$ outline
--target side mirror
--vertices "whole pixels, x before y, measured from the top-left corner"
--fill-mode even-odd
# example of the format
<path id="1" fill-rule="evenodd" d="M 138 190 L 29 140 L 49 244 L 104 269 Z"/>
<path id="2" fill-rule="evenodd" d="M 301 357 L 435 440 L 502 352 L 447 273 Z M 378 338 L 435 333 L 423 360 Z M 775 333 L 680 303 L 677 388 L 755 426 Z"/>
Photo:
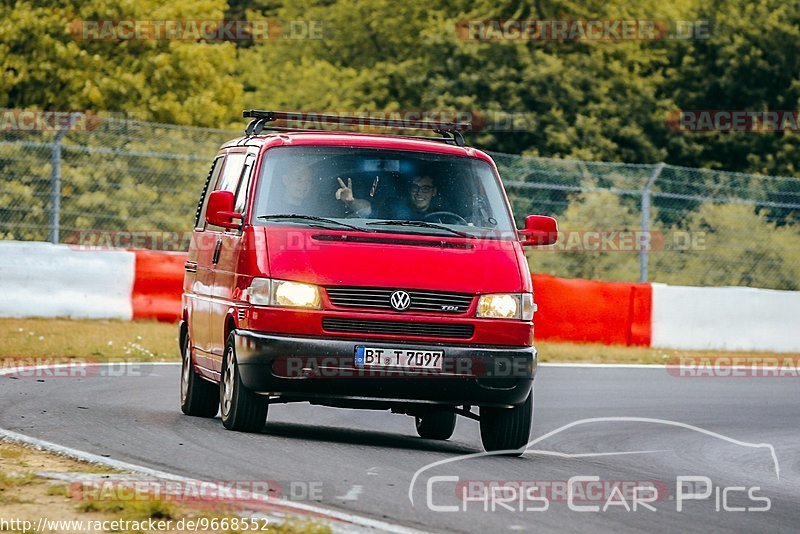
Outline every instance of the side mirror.
<path id="1" fill-rule="evenodd" d="M 231 191 L 218 190 L 211 192 L 209 197 L 206 212 L 206 222 L 211 225 L 233 229 L 237 229 L 241 227 L 241 222 L 232 222 L 232 219 L 243 219 L 243 215 L 234 211 L 234 195 Z"/>
<path id="2" fill-rule="evenodd" d="M 522 246 L 538 246 L 551 245 L 556 243 L 558 238 L 558 228 L 556 219 L 548 216 L 538 215 L 528 215 L 525 220 L 525 230 L 520 231 L 523 237 L 522 242 Z"/>

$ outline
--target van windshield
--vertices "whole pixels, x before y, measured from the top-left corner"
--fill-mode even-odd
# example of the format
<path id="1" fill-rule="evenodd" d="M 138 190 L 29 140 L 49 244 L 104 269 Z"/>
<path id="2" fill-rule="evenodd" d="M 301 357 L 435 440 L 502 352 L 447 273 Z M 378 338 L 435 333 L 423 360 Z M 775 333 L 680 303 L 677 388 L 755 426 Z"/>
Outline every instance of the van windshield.
<path id="1" fill-rule="evenodd" d="M 492 168 L 487 162 L 474 158 L 406 151 L 344 147 L 301 146 L 271 148 L 266 154 L 256 195 L 253 224 L 286 223 L 315 226 L 329 222 L 331 228 L 344 227 L 341 223 L 363 230 L 442 235 L 455 235 L 495 239 L 516 239 L 516 231 L 504 197 Z"/>

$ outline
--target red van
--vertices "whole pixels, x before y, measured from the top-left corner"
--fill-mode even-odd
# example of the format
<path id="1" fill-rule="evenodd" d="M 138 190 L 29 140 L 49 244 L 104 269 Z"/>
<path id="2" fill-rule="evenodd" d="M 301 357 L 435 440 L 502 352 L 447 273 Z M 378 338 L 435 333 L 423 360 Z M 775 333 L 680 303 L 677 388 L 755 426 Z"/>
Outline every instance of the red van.
<path id="1" fill-rule="evenodd" d="M 408 136 L 292 129 L 269 124 L 289 116 L 280 112 L 246 111 L 252 120 L 244 137 L 225 143 L 212 163 L 198 207 L 185 275 L 179 338 L 182 352 L 181 405 L 184 414 L 213 418 L 219 412 L 227 429 L 256 432 L 263 428 L 270 403 L 306 402 L 335 407 L 385 410 L 415 416 L 417 433 L 423 438 L 448 439 L 453 433 L 457 414 L 479 420 L 484 449 L 515 451 L 527 443 L 531 426 L 537 354 L 533 344 L 534 292 L 523 246 L 552 244 L 558 235 L 554 218 L 528 215 L 525 230 L 518 231 L 495 164 L 487 154 L 463 145 L 462 124 L 402 123 L 402 128 L 433 129 L 439 137 Z"/>

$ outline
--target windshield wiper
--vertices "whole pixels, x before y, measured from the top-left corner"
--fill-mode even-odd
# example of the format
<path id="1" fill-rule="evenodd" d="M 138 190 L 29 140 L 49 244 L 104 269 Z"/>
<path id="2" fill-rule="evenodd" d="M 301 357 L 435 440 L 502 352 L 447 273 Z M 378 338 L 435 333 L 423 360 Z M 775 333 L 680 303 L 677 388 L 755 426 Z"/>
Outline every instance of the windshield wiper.
<path id="1" fill-rule="evenodd" d="M 369 226 L 376 225 L 384 225 L 403 226 L 427 228 L 442 230 L 444 230 L 460 237 L 470 238 L 474 238 L 474 236 L 465 232 L 453 229 L 447 226 L 423 221 L 403 220 L 381 220 L 379 221 L 369 222 L 365 224 Z"/>
<path id="2" fill-rule="evenodd" d="M 271 215 L 262 215 L 257 217 L 258 219 L 263 220 L 290 219 L 305 221 L 313 221 L 322 223 L 335 225 L 357 231 L 364 232 L 370 232 L 370 230 L 352 225 L 328 218 L 316 216 L 292 214 L 275 214 Z M 321 225 L 309 225 L 314 227 L 325 228 Z"/>

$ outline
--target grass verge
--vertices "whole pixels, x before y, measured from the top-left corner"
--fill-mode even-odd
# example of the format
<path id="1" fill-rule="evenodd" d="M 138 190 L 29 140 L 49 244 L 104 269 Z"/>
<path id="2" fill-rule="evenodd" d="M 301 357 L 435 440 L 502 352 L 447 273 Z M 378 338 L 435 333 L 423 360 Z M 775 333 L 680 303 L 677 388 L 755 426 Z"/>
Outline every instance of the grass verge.
<path id="1" fill-rule="evenodd" d="M 50 357 L 61 358 L 82 358 L 102 360 L 159 361 L 179 359 L 177 324 L 148 321 L 45 319 L 0 319 L 0 357 L 5 358 L 23 357 L 28 358 Z"/>
<path id="2" fill-rule="evenodd" d="M 149 321 L 76 320 L 64 319 L 0 319 L 0 358 L 82 358 L 103 361 L 111 360 L 142 361 L 179 361 L 177 324 Z M 703 351 L 672 350 L 641 347 L 610 346 L 597 344 L 558 343 L 537 341 L 536 345 L 542 362 L 644 364 L 663 364 L 673 362 L 682 357 L 731 357 L 751 359 L 774 357 L 774 354 L 762 352 Z"/>
<path id="3" fill-rule="evenodd" d="M 766 359 L 775 359 L 779 360 L 790 355 L 764 352 L 718 351 L 697 351 L 618 346 L 595 344 L 561 343 L 548 342 L 536 342 L 540 362 L 555 363 L 591 363 L 614 364 L 677 364 L 679 360 L 685 358 L 700 363 L 705 360 L 713 361 L 718 358 L 721 362 L 727 359 L 736 359 L 738 365 L 747 362 L 757 362 Z"/>
<path id="4" fill-rule="evenodd" d="M 237 530 L 231 526 L 244 521 L 228 503 L 221 502 L 212 508 L 205 506 L 201 507 L 180 501 L 166 500 L 157 496 L 136 494 L 137 498 L 121 500 L 83 495 L 76 487 L 80 487 L 82 482 L 55 482 L 38 474 L 58 472 L 80 477 L 82 473 L 96 473 L 102 468 L 7 442 L 0 442 L 0 494 L 1 516 L 8 521 L 17 520 L 17 526 L 26 520 L 35 526 L 42 516 L 51 522 L 59 521 L 64 525 L 69 521 L 82 521 L 84 526 L 94 522 L 118 522 L 129 525 L 137 524 L 146 525 L 148 520 L 169 521 L 170 530 L 159 530 L 159 532 L 176 532 L 181 520 L 194 521 L 200 526 L 195 531 L 209 533 L 229 533 L 254 531 L 251 526 L 265 527 L 264 521 L 249 522 L 247 527 Z M 286 534 L 328 534 L 332 531 L 324 524 L 299 518 L 291 518 L 279 524 L 268 524 L 267 529 L 255 531 Z M 120 473 L 102 467 L 104 473 L 113 476 Z M 81 532 L 63 526 L 60 532 Z M 9 532 L 34 532 L 12 528 Z M 131 532 L 121 527 L 115 532 Z M 149 532 L 146 527 L 135 532 Z"/>

